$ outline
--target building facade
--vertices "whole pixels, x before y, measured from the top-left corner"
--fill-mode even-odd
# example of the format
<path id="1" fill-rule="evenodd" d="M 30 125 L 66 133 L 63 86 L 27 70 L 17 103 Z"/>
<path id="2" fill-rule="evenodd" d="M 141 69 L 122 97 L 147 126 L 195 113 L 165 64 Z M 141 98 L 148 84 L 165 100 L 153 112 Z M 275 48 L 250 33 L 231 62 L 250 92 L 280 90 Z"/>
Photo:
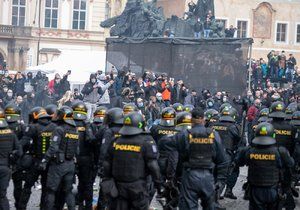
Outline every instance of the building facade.
<path id="1" fill-rule="evenodd" d="M 0 0 L 0 65 L 7 64 L 7 69 L 18 70 L 23 70 L 29 66 L 43 64 L 51 61 L 61 54 L 64 50 L 89 51 L 105 51 L 105 30 L 99 26 L 100 22 L 116 12 L 111 13 L 111 4 L 120 0 Z M 117 9 L 120 10 L 122 5 Z"/>
<path id="2" fill-rule="evenodd" d="M 237 28 L 235 37 L 240 38 L 252 37 L 254 40 L 252 57 L 257 59 L 262 58 L 266 58 L 267 54 L 272 50 L 280 52 L 284 50 L 287 54 L 292 52 L 300 63 L 300 0 L 250 0 L 215 0 L 215 15 L 217 19 L 225 24 L 225 27 L 232 25 Z M 179 17 L 183 17 L 184 12 L 188 10 L 188 4 L 191 0 L 182 1 L 180 0 L 158 0 L 158 5 L 163 7 L 166 17 L 170 17 L 173 13 Z M 192 0 L 196 3 L 198 0 Z"/>

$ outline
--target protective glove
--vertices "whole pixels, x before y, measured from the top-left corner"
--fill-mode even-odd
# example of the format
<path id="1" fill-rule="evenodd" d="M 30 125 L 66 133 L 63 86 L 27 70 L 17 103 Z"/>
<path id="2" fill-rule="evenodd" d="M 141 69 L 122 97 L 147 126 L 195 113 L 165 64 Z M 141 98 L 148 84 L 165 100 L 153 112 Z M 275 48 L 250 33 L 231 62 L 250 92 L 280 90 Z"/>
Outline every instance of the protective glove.
<path id="1" fill-rule="evenodd" d="M 44 171 L 46 170 L 48 162 L 47 163 L 46 159 L 42 159 L 42 160 L 39 165 L 38 168 L 39 170 Z"/>
<path id="2" fill-rule="evenodd" d="M 103 177 L 104 173 L 104 171 L 103 166 L 98 166 L 97 168 L 98 172 L 98 176 L 101 177 Z"/>
<path id="3" fill-rule="evenodd" d="M 14 150 L 11 154 L 10 152 L 9 159 L 10 163 L 15 164 L 17 161 L 19 157 L 18 155 L 18 151 L 15 150 L 15 152 Z"/>
<path id="4" fill-rule="evenodd" d="M 160 182 L 156 182 L 155 185 L 156 190 L 157 188 L 157 197 L 163 197 L 163 193 L 162 184 Z"/>

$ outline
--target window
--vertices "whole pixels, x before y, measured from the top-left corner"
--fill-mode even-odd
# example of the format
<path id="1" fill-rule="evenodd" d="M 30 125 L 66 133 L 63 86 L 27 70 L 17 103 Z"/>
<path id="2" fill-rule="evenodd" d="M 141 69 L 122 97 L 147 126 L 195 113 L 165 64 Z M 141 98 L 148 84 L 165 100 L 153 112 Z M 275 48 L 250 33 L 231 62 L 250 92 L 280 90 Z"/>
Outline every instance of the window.
<path id="1" fill-rule="evenodd" d="M 247 36 L 247 29 L 248 21 L 237 21 L 237 38 L 246 38 Z"/>
<path id="2" fill-rule="evenodd" d="M 86 0 L 74 0 L 73 13 L 73 22 L 72 27 L 73 29 L 77 29 L 84 30 L 85 29 L 86 17 Z"/>
<path id="3" fill-rule="evenodd" d="M 300 43 L 300 24 L 297 24 L 296 31 L 296 43 Z"/>
<path id="4" fill-rule="evenodd" d="M 58 0 L 46 0 L 45 3 L 45 18 L 44 27 L 49 28 L 57 28 L 58 16 Z"/>
<path id="5" fill-rule="evenodd" d="M 17 26 L 24 26 L 25 24 L 25 10 L 26 0 L 13 0 L 12 9 L 12 25 Z"/>
<path id="6" fill-rule="evenodd" d="M 286 42 L 287 40 L 287 24 L 285 23 L 277 23 L 276 36 L 276 42 Z"/>
<path id="7" fill-rule="evenodd" d="M 225 19 L 216 19 L 217 24 L 218 23 L 222 23 L 225 29 L 226 27 L 227 29 L 227 20 Z"/>

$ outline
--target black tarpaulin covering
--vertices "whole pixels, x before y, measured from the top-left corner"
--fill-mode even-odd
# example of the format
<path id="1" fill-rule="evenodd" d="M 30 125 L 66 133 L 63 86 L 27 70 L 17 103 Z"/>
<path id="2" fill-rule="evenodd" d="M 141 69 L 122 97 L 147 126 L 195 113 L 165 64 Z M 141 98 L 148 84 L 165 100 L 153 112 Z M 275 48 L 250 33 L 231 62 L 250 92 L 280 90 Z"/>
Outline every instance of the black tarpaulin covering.
<path id="1" fill-rule="evenodd" d="M 253 41 L 252 39 L 202 39 L 180 38 L 152 38 L 142 39 L 120 38 L 106 38 L 107 48 L 107 66 L 114 65 L 117 69 L 121 69 L 125 66 L 134 72 L 140 75 L 144 72 L 150 70 L 157 73 L 166 73 L 171 77 L 178 79 L 183 79 L 185 84 L 191 89 L 201 90 L 205 88 L 215 91 L 220 90 L 228 91 L 234 94 L 240 94 L 246 89 L 247 71 L 246 66 L 249 48 Z"/>

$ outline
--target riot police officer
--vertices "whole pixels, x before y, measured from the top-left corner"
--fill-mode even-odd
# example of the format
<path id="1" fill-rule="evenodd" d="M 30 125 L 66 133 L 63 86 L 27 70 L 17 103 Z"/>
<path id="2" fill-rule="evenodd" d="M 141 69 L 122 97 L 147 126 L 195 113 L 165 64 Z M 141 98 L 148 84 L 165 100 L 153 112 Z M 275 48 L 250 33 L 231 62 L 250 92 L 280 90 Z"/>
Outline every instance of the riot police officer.
<path id="1" fill-rule="evenodd" d="M 175 113 L 179 113 L 183 111 L 184 111 L 184 106 L 180 103 L 174 103 L 172 106 L 172 108 L 177 112 Z"/>
<path id="2" fill-rule="evenodd" d="M 262 108 L 264 109 L 260 110 L 257 121 L 258 123 L 267 122 L 269 118 L 268 116 L 269 114 L 269 109 L 267 108 Z"/>
<path id="3" fill-rule="evenodd" d="M 7 190 L 11 176 L 11 170 L 9 166 L 10 166 L 11 161 L 16 161 L 22 154 L 22 150 L 19 144 L 17 137 L 12 130 L 8 127 L 8 123 L 6 122 L 5 117 L 4 111 L 0 108 L 0 177 L 1 175 L 0 184 L 0 209 L 10 209 L 8 200 L 6 196 Z"/>
<path id="4" fill-rule="evenodd" d="M 204 111 L 200 108 L 195 108 L 192 112 L 192 121 L 193 125 L 191 129 L 179 133 L 174 136 L 175 141 L 170 141 L 167 143 L 167 147 L 177 151 L 182 155 L 184 172 L 183 172 L 179 203 L 179 209 L 183 210 L 187 209 L 192 210 L 198 210 L 198 198 L 200 197 L 203 210 L 214 209 L 215 206 L 214 201 L 215 187 L 223 185 L 226 179 L 226 173 L 228 164 L 224 153 L 224 149 L 218 134 L 210 128 L 205 127 Z M 217 180 L 214 180 L 214 176 L 212 172 L 215 167 Z"/>
<path id="5" fill-rule="evenodd" d="M 101 143 L 100 153 L 99 160 L 99 174 L 102 179 L 103 176 L 103 171 L 102 173 L 103 168 L 103 164 L 108 148 L 110 145 L 114 140 L 116 138 L 120 136 L 119 131 L 121 128 L 123 124 L 123 110 L 119 108 L 112 108 L 107 111 L 104 119 L 104 123 L 107 127 L 102 135 L 98 133 L 98 136 L 102 136 Z M 97 206 L 98 210 L 106 209 L 105 208 L 108 202 L 108 198 L 103 195 L 102 190 L 99 191 L 99 196 Z"/>
<path id="6" fill-rule="evenodd" d="M 162 175 L 162 177 L 165 181 L 166 176 L 166 172 L 168 164 L 168 157 L 170 153 L 165 146 L 166 142 L 171 140 L 171 137 L 175 135 L 177 132 L 175 129 L 175 123 L 176 113 L 174 109 L 170 107 L 167 107 L 162 110 L 161 117 L 161 119 L 159 123 L 159 125 L 155 125 L 150 129 L 152 137 L 154 138 L 158 147 L 159 153 L 159 159 L 158 161 Z"/>
<path id="7" fill-rule="evenodd" d="M 217 110 L 213 109 L 209 109 L 205 111 L 205 115 L 206 127 L 212 127 L 213 125 L 219 121 L 219 112 Z"/>
<path id="8" fill-rule="evenodd" d="M 255 132 L 255 130 L 258 124 L 260 123 L 269 121 L 269 116 L 268 118 L 269 113 L 269 109 L 268 108 L 265 108 L 261 109 L 257 117 L 253 120 L 252 125 L 252 132 L 250 132 L 254 134 Z M 252 143 L 252 139 L 248 139 L 250 145 Z"/>
<path id="9" fill-rule="evenodd" d="M 242 139 L 240 135 L 240 126 L 236 123 L 235 118 L 236 120 L 236 112 L 234 108 L 225 107 L 222 111 L 221 114 L 219 121 L 212 126 L 213 129 L 218 132 L 222 140 L 222 142 L 225 148 L 226 152 L 227 159 L 231 162 L 234 160 L 237 149 L 242 146 Z M 237 197 L 233 194 L 232 190 L 236 183 L 237 179 L 239 175 L 239 170 L 238 166 L 233 168 L 228 168 L 227 180 L 226 185 L 226 190 L 224 196 L 225 197 L 232 199 L 237 199 Z"/>
<path id="10" fill-rule="evenodd" d="M 54 205 L 55 197 L 55 193 L 61 185 L 64 192 L 67 205 L 69 210 L 75 210 L 75 201 L 74 196 L 72 193 L 72 187 L 73 179 L 75 171 L 75 166 L 74 159 L 76 154 L 78 150 L 79 139 L 79 135 L 76 129 L 76 125 L 73 118 L 73 110 L 67 106 L 63 106 L 58 109 L 54 117 L 57 122 L 57 126 L 53 132 L 50 142 L 50 146 L 45 155 L 43 160 L 41 161 L 40 168 L 45 170 L 49 161 L 49 167 L 47 175 L 47 187 L 46 204 L 45 209 L 52 210 Z"/>
<path id="11" fill-rule="evenodd" d="M 270 123 L 264 122 L 259 124 L 255 130 L 255 138 L 253 139 L 252 146 L 244 149 L 239 153 L 235 162 L 240 166 L 247 165 L 248 167 L 248 181 L 250 186 L 249 191 L 249 209 L 252 210 L 258 210 L 256 209 L 267 210 L 282 209 L 282 198 L 283 196 L 280 184 L 283 180 L 281 171 L 285 168 L 293 168 L 294 162 L 286 148 L 282 147 L 277 148 L 276 144 L 274 128 Z"/>
<path id="12" fill-rule="evenodd" d="M 183 111 L 187 112 L 191 112 L 195 107 L 194 106 L 190 104 L 185 104 L 187 105 L 184 105 Z"/>
<path id="13" fill-rule="evenodd" d="M 225 108 L 229 109 L 233 108 L 231 104 L 227 102 L 225 103 L 223 103 L 219 108 L 219 112 L 223 112 L 221 111 L 225 109 Z"/>
<path id="14" fill-rule="evenodd" d="M 104 133 L 107 128 L 107 125 L 104 124 L 104 121 L 106 113 L 108 109 L 106 107 L 102 106 L 98 107 L 97 107 L 94 113 L 93 121 L 90 125 L 91 130 L 94 137 L 93 144 L 94 161 L 95 165 L 93 178 L 93 182 L 95 181 L 99 168 L 99 162 L 100 150 L 102 142 L 102 138 Z"/>
<path id="15" fill-rule="evenodd" d="M 52 117 L 53 117 L 56 112 L 57 108 L 58 107 L 54 104 L 50 104 L 46 106 L 45 105 L 45 109 L 48 115 Z"/>
<path id="16" fill-rule="evenodd" d="M 182 158 L 178 151 L 174 151 L 170 150 L 168 158 L 168 162 L 166 172 L 167 182 L 165 185 L 165 189 L 163 193 L 163 197 L 164 196 L 166 200 L 166 204 L 164 209 L 168 210 L 169 209 L 174 209 L 178 206 L 179 200 L 179 189 L 180 183 L 179 185 L 182 175 L 182 171 L 183 167 L 182 162 Z M 192 125 L 192 114 L 189 112 L 183 111 L 185 112 L 180 112 L 176 117 L 176 125 L 175 129 L 179 132 L 183 132 L 188 130 L 191 129 Z M 171 142 L 172 140 L 174 141 L 175 136 L 173 136 Z"/>
<path id="17" fill-rule="evenodd" d="M 121 136 L 114 143 L 110 145 L 107 157 L 104 163 L 104 176 L 106 181 L 104 181 L 102 187 L 107 182 L 112 182 L 111 177 L 115 181 L 115 185 L 117 189 L 118 195 L 113 193 L 113 197 L 115 197 L 111 203 L 109 209 L 114 210 L 127 210 L 131 209 L 148 210 L 149 206 L 149 200 L 146 187 L 147 170 L 151 173 L 153 179 L 156 185 L 157 189 L 160 189 L 160 176 L 158 164 L 156 159 L 158 150 L 157 149 L 154 142 L 145 141 L 142 134 L 143 130 L 143 116 L 136 111 L 124 116 L 123 126 L 120 131 Z M 111 189 L 103 189 L 107 190 L 111 191 Z"/>
<path id="18" fill-rule="evenodd" d="M 179 132 L 184 131 L 190 129 L 191 129 L 192 123 L 192 116 L 190 112 L 185 112 L 187 111 L 179 113 L 176 117 L 176 123 L 175 130 L 177 130 Z M 191 112 L 193 110 L 192 108 Z"/>
<path id="19" fill-rule="evenodd" d="M 39 165 L 43 158 L 50 144 L 50 138 L 56 126 L 50 121 L 51 117 L 47 113 L 45 109 L 41 107 L 36 107 L 31 110 L 31 113 L 29 119 L 32 118 L 32 122 L 26 130 L 25 134 L 21 140 L 21 145 L 29 147 L 29 155 L 31 156 L 32 162 L 31 166 L 26 174 L 24 188 L 21 195 L 20 200 L 18 205 L 20 210 L 22 209 L 26 209 L 26 206 L 30 198 L 31 193 L 31 189 L 34 185 L 36 181 L 38 181 L 39 176 L 41 176 L 41 180 L 42 190 L 40 206 L 42 210 L 45 205 L 46 187 L 47 171 L 43 171 L 39 170 Z"/>
<path id="20" fill-rule="evenodd" d="M 295 197 L 299 197 L 299 193 L 297 189 L 296 188 L 297 185 L 299 185 L 300 175 L 300 111 L 295 111 L 292 116 L 292 118 L 290 122 L 290 124 L 294 126 L 297 131 L 295 140 L 295 144 L 293 157 L 295 161 L 295 166 L 292 171 L 292 181 L 291 185 L 292 189 L 292 192 Z"/>
<path id="21" fill-rule="evenodd" d="M 293 154 L 295 146 L 295 141 L 296 131 L 295 127 L 285 120 L 286 116 L 285 111 L 285 106 L 283 102 L 279 101 L 278 101 L 271 104 L 269 117 L 271 118 L 270 123 L 273 125 L 276 136 L 276 138 L 275 136 L 277 146 L 281 146 L 286 148 L 289 152 L 291 154 Z M 283 187 L 287 197 L 286 199 L 285 208 L 289 210 L 294 209 L 295 207 L 295 203 L 294 199 L 292 195 L 291 186 L 291 181 L 292 177 L 291 170 L 284 170 L 284 174 Z"/>
<path id="22" fill-rule="evenodd" d="M 19 140 L 23 137 L 24 133 L 25 133 L 26 127 L 25 125 L 21 123 L 21 111 L 19 107 L 14 104 L 10 104 L 5 107 L 5 117 L 8 124 L 8 127 L 12 130 Z M 23 190 L 23 181 L 26 175 L 26 169 L 22 168 L 20 164 L 21 160 L 17 162 L 13 168 L 12 174 L 12 178 L 14 186 L 13 194 L 14 194 L 15 201 L 15 205 L 16 209 L 18 209 L 18 205 L 22 190 Z M 25 154 L 25 149 L 24 152 Z"/>
<path id="23" fill-rule="evenodd" d="M 291 120 L 292 118 L 293 113 L 297 111 L 297 103 L 295 102 L 290 103 L 288 106 L 287 106 L 285 111 L 286 115 L 286 120 Z"/>
<path id="24" fill-rule="evenodd" d="M 129 104 L 125 104 L 123 107 L 123 114 L 125 115 L 135 111 L 138 111 L 138 109 L 136 105 L 132 103 L 127 103 Z"/>
<path id="25" fill-rule="evenodd" d="M 78 187 L 77 201 L 80 209 L 92 210 L 93 192 L 93 179 L 94 175 L 93 171 L 95 163 L 94 162 L 93 143 L 93 135 L 89 123 L 86 122 L 87 118 L 87 107 L 83 102 L 79 101 L 72 105 L 73 112 L 73 116 L 79 136 L 79 151 L 76 156 L 77 164 L 76 162 L 77 168 L 77 174 L 79 182 Z"/>

